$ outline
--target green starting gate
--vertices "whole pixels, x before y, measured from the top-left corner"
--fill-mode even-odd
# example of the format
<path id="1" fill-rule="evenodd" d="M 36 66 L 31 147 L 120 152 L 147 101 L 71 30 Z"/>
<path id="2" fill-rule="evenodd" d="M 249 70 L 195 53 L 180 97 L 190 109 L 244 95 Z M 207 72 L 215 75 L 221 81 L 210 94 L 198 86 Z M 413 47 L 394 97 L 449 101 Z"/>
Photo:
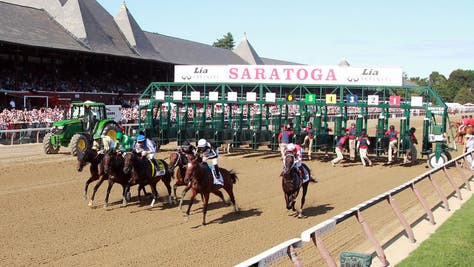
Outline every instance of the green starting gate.
<path id="1" fill-rule="evenodd" d="M 316 150 L 325 142 L 324 138 L 334 141 L 346 130 L 349 117 L 356 122 L 357 134 L 366 129 L 369 116 L 378 118 L 375 136 L 371 137 L 375 140 L 374 152 L 378 155 L 385 153 L 384 140 L 389 118 L 395 112 L 402 112 L 399 128 L 400 136 L 400 152 L 403 153 L 407 150 L 406 143 L 412 113 L 418 112 L 426 114 L 423 130 L 422 155 L 427 155 L 429 167 L 436 167 L 451 158 L 449 152 L 452 148 L 448 146 L 447 134 L 448 116 L 448 108 L 432 87 L 404 86 L 369 86 L 323 85 L 256 84 L 210 83 L 168 83 L 152 82 L 139 97 L 139 129 L 144 131 L 160 144 L 166 144 L 171 141 L 177 141 L 179 145 L 184 140 L 196 141 L 200 138 L 205 138 L 219 144 L 232 142 L 233 146 L 247 145 L 254 149 L 263 146 L 268 146 L 275 151 L 278 147 L 278 136 L 284 125 L 290 125 L 294 132 L 294 142 L 302 143 L 305 133 L 302 129 L 311 121 L 313 125 L 316 141 L 311 149 Z M 331 121 L 333 127 L 330 135 Z"/>

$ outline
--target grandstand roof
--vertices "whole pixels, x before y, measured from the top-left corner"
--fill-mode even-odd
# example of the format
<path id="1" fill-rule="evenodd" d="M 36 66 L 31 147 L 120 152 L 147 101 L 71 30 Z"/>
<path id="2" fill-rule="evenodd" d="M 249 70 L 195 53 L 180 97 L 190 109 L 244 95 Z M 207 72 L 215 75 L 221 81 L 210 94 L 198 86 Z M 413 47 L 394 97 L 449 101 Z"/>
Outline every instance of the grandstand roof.
<path id="1" fill-rule="evenodd" d="M 230 50 L 222 48 L 213 47 L 213 46 L 169 36 L 156 33 L 144 32 L 157 51 L 170 62 L 175 64 L 204 65 L 214 65 L 237 64 L 249 64 Z"/>
<path id="2" fill-rule="evenodd" d="M 120 11 L 115 18 L 115 21 L 127 40 L 130 45 L 134 48 L 139 55 L 152 59 L 162 59 L 162 61 L 166 61 L 154 48 L 150 41 L 140 27 L 125 5 L 125 3 L 123 3 Z"/>
<path id="3" fill-rule="evenodd" d="M 0 40 L 7 42 L 28 45 L 53 48 L 82 51 L 86 51 L 88 50 L 70 35 L 53 19 L 43 10 L 27 7 L 20 6 L 3 2 L 0 2 Z"/>
<path id="4" fill-rule="evenodd" d="M 95 0 L 0 0 L 0 41 L 43 47 L 80 51 L 153 60 L 178 64 L 198 65 L 203 64 L 214 65 L 247 64 L 264 64 L 269 61 L 273 64 L 296 64 L 288 62 L 271 59 L 262 60 L 245 37 L 234 51 L 214 47 L 210 45 L 150 32 L 144 32 L 140 27 L 124 4 L 115 19 Z"/>
<path id="5" fill-rule="evenodd" d="M 250 43 L 247 38 L 246 34 L 245 32 L 242 40 L 239 44 L 234 50 L 234 52 L 247 62 L 248 64 L 257 65 L 264 65 L 263 61 L 257 53 Z"/>

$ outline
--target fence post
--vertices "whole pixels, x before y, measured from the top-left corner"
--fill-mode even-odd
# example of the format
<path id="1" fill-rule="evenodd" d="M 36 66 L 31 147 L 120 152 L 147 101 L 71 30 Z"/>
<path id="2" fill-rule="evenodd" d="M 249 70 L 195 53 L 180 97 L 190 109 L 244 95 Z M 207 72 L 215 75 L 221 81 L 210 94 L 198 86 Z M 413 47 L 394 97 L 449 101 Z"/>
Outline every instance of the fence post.
<path id="1" fill-rule="evenodd" d="M 394 212 L 398 218 L 400 222 L 404 228 L 411 242 L 414 243 L 416 242 L 412 229 L 401 212 L 397 205 L 396 205 L 394 200 L 392 196 L 390 195 L 387 199 Z"/>
<path id="2" fill-rule="evenodd" d="M 446 210 L 446 211 L 450 211 L 449 204 L 446 197 L 442 192 L 440 188 L 433 178 L 432 177 L 430 173 L 429 176 L 428 174 L 429 179 L 437 192 L 443 203 Z"/>
<path id="3" fill-rule="evenodd" d="M 379 259 L 383 265 L 383 266 L 387 266 L 388 264 L 383 249 L 379 243 L 376 239 L 370 227 L 367 222 L 363 219 L 361 212 L 358 209 L 356 216 L 356 217 L 358 221 L 362 226 L 367 236 L 374 246 Z"/>
<path id="4" fill-rule="evenodd" d="M 326 262 L 329 267 L 335 267 L 337 266 L 335 261 L 334 260 L 330 255 L 322 240 L 316 232 L 315 232 L 311 234 L 311 238 L 312 240 L 319 252 L 322 257 Z"/>
<path id="5" fill-rule="evenodd" d="M 435 223 L 434 217 L 433 214 L 426 201 L 421 195 L 416 187 L 414 183 L 412 183 L 411 187 L 413 191 L 423 207 L 428 217 L 431 224 L 434 225 Z"/>
<path id="6" fill-rule="evenodd" d="M 465 174 L 462 170 L 459 162 L 457 161 L 455 161 L 456 165 L 456 168 L 457 170 L 460 174 L 465 183 L 468 190 L 471 191 L 470 183 L 469 180 Z"/>
<path id="7" fill-rule="evenodd" d="M 458 186 L 456 186 L 453 180 L 449 174 L 447 170 L 446 166 L 443 166 L 443 171 L 445 174 L 448 180 L 452 186 L 454 190 L 455 190 L 457 195 L 460 200 L 462 200 L 463 199 L 460 191 Z"/>

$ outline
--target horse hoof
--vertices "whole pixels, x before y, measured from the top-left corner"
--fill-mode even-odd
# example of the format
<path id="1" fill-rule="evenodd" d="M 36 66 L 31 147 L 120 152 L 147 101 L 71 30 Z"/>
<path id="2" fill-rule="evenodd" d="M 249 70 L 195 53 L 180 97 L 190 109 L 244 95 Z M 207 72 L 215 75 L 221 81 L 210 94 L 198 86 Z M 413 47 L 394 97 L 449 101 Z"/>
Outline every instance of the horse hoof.
<path id="1" fill-rule="evenodd" d="M 299 213 L 298 216 L 298 218 L 303 218 L 303 214 L 301 213 Z"/>
<path id="2" fill-rule="evenodd" d="M 108 204 L 107 203 L 103 205 L 103 208 L 108 208 Z"/>
<path id="3" fill-rule="evenodd" d="M 187 222 L 189 219 L 189 215 L 185 215 L 184 217 L 184 221 Z"/>
<path id="4" fill-rule="evenodd" d="M 91 207 L 93 206 L 93 202 L 91 201 L 89 201 L 88 206 Z"/>

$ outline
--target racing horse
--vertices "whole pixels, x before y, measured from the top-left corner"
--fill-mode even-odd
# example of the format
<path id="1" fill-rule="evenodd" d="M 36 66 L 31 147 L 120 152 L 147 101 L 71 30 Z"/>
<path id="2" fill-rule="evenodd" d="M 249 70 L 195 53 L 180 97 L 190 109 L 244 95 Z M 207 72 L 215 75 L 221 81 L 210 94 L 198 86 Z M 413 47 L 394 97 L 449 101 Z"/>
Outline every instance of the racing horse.
<path id="1" fill-rule="evenodd" d="M 150 160 L 146 157 L 142 157 L 141 154 L 134 152 L 125 152 L 123 155 L 124 159 L 124 163 L 123 172 L 131 175 L 131 184 L 138 184 L 141 186 L 150 185 L 152 191 L 153 199 L 150 206 L 153 207 L 158 197 L 158 193 L 156 188 L 156 184 L 161 180 L 165 185 L 167 189 L 168 193 L 168 203 L 171 204 L 172 203 L 171 196 L 171 181 L 172 175 L 169 170 L 168 164 L 163 160 L 157 160 L 157 163 L 163 165 L 165 169 L 161 170 L 164 174 L 159 174 L 160 170 L 156 170 L 157 166 Z"/>
<path id="2" fill-rule="evenodd" d="M 170 153 L 169 160 L 169 171 L 172 175 L 176 172 L 173 170 L 177 168 L 175 178 L 176 176 L 176 181 L 173 187 L 173 194 L 174 199 L 178 199 L 177 198 L 176 190 L 177 192 L 177 187 L 186 185 L 186 188 L 183 190 L 179 204 L 178 210 L 181 210 L 182 205 L 185 194 L 189 191 L 190 187 L 184 181 L 185 174 L 188 161 L 186 154 L 180 149 L 178 149 Z"/>
<path id="3" fill-rule="evenodd" d="M 309 181 L 313 180 L 309 169 L 303 162 L 302 167 L 307 171 L 309 178 L 307 181 L 303 182 L 303 178 L 299 175 L 297 170 L 294 165 L 295 165 L 295 157 L 291 154 L 286 154 L 284 160 L 284 167 L 280 175 L 282 178 L 282 187 L 284 194 L 287 209 L 296 212 L 295 205 L 297 197 L 301 188 L 303 189 L 301 200 L 301 204 L 300 208 L 297 212 L 299 218 L 303 218 L 303 212 L 302 212 L 309 183 Z"/>
<path id="4" fill-rule="evenodd" d="M 76 168 L 78 172 L 82 172 L 83 168 L 90 162 L 90 173 L 91 175 L 85 183 L 84 194 L 83 196 L 86 201 L 87 199 L 87 193 L 89 184 L 94 181 L 99 180 L 94 187 L 92 195 L 88 205 L 91 206 L 93 201 L 95 197 L 96 192 L 103 182 L 103 181 L 107 179 L 104 175 L 102 161 L 104 155 L 92 149 L 88 148 L 82 152 L 77 154 L 77 159 L 78 163 Z"/>
<path id="5" fill-rule="evenodd" d="M 223 187 L 229 196 L 230 200 L 234 207 L 236 213 L 239 209 L 235 201 L 233 190 L 233 186 L 237 181 L 237 175 L 233 170 L 229 171 L 223 168 L 219 168 L 219 170 L 222 175 L 224 181 L 224 185 L 215 185 L 213 181 L 213 176 L 207 163 L 203 162 L 201 158 L 188 155 L 188 166 L 185 173 L 185 184 L 190 183 L 190 186 L 192 193 L 187 211 L 185 217 L 186 221 L 189 217 L 191 208 L 194 200 L 197 194 L 201 194 L 203 201 L 203 209 L 202 207 L 203 216 L 202 225 L 206 225 L 206 216 L 210 193 L 214 194 L 221 198 L 226 204 L 223 194 L 219 189 Z"/>
<path id="6" fill-rule="evenodd" d="M 123 170 L 124 164 L 124 160 L 121 153 L 114 151 L 110 151 L 104 155 L 103 159 L 103 163 L 104 173 L 108 176 L 108 180 L 109 184 L 107 189 L 104 207 L 108 206 L 110 192 L 114 183 L 118 183 L 123 186 L 122 197 L 123 195 L 122 205 L 126 207 L 127 202 L 130 198 L 130 186 L 134 185 L 130 183 L 131 175 L 124 172 Z M 145 196 L 147 193 L 144 186 L 139 186 L 138 191 L 138 196 L 139 202 L 141 199 L 140 192 L 143 191 Z"/>

